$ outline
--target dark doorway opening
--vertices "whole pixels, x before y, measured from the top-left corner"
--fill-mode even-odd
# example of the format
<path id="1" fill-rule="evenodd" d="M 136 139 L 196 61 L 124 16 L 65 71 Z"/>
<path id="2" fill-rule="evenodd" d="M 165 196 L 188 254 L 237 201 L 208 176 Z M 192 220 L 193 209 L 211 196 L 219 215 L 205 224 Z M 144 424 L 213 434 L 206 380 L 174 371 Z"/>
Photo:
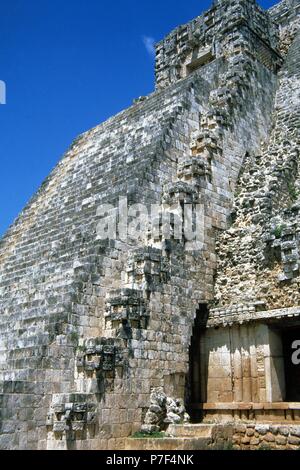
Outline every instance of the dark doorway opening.
<path id="1" fill-rule="evenodd" d="M 297 357 L 300 358 L 300 354 L 297 355 L 297 349 L 299 352 L 300 346 L 296 347 L 296 342 L 300 342 L 300 326 L 295 328 L 290 328 L 282 331 L 283 352 L 284 356 L 285 372 L 286 394 L 286 401 L 291 402 L 300 402 L 300 364 L 297 363 Z"/>
<path id="2" fill-rule="evenodd" d="M 186 403 L 189 414 L 194 422 L 200 421 L 202 418 L 202 413 L 196 405 L 206 402 L 206 388 L 205 383 L 207 379 L 203 371 L 204 361 L 201 361 L 201 339 L 203 338 L 205 331 L 209 313 L 207 304 L 200 304 L 199 308 L 197 311 L 193 331 L 189 353 L 189 373 L 187 382 L 186 399 Z"/>

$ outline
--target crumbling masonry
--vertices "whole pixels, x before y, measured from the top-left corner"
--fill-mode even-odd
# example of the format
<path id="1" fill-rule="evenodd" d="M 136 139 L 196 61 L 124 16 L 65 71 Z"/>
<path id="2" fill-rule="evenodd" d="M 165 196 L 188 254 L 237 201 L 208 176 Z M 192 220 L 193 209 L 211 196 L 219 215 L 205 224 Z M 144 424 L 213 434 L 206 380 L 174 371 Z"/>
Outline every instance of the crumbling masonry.
<path id="1" fill-rule="evenodd" d="M 78 138 L 0 242 L 0 449 L 123 449 L 127 437 L 138 431 L 146 420 L 150 426 L 157 424 L 149 407 L 151 392 L 163 394 L 173 416 L 177 405 L 179 415 L 184 416 L 183 399 L 193 420 L 235 426 L 232 439 L 238 448 L 256 448 L 266 437 L 275 448 L 298 448 L 300 440 L 300 372 L 286 360 L 286 349 L 291 342 L 300 338 L 299 274 L 300 268 L 300 178 L 299 171 L 300 63 L 299 0 L 284 0 L 266 12 L 253 0 L 216 0 L 210 10 L 189 23 L 178 28 L 156 46 L 156 92 L 136 101 L 132 107 Z M 105 203 L 118 207 L 119 199 L 126 197 L 129 203 L 163 204 L 180 207 L 185 203 L 203 205 L 205 218 L 201 246 L 194 246 L 187 240 L 156 238 L 148 231 L 140 240 L 104 240 L 97 237 L 98 207 Z M 260 422 L 285 424 L 272 433 Z"/>

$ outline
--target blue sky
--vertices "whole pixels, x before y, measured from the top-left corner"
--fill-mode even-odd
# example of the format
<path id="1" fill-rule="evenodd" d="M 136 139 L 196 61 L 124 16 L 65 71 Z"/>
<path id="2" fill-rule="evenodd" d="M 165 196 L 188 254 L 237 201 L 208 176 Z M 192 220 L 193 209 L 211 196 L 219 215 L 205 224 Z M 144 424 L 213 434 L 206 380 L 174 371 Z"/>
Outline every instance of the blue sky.
<path id="1" fill-rule="evenodd" d="M 6 105 L 0 105 L 0 237 L 8 227 L 40 185 L 77 135 L 96 125 L 130 105 L 134 98 L 150 93 L 154 87 L 154 67 L 152 51 L 152 40 L 160 40 L 175 27 L 197 16 L 212 3 L 207 0 L 112 0 L 0 0 L 0 81 L 6 82 L 7 92 Z M 278 2 L 270 0 L 263 0 L 259 3 L 266 8 Z"/>

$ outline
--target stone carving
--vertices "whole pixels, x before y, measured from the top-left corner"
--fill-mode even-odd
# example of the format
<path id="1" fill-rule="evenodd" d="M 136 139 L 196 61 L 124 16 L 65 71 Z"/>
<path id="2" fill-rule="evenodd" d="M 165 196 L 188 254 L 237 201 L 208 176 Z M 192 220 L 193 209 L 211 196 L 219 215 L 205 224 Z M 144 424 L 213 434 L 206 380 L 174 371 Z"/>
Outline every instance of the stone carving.
<path id="1" fill-rule="evenodd" d="M 112 338 L 92 338 L 85 340 L 84 345 L 78 353 L 77 356 L 77 368 L 91 373 L 95 372 L 97 375 L 101 374 L 105 375 L 114 372 L 117 367 L 121 368 L 124 366 L 126 354 L 126 349 L 122 343 L 116 339 Z"/>
<path id="2" fill-rule="evenodd" d="M 158 432 L 166 429 L 169 424 L 176 424 L 189 423 L 190 419 L 189 415 L 186 412 L 183 400 L 167 397 L 162 388 L 159 388 L 152 391 L 150 399 L 150 405 L 145 417 L 143 427 L 142 425 L 141 431 L 147 434 Z"/>
<path id="3" fill-rule="evenodd" d="M 97 406 L 96 403 L 92 402 L 92 395 L 78 394 L 57 394 L 53 396 L 50 411 L 47 416 L 46 426 L 55 433 L 60 435 L 66 433 L 73 432 L 75 433 L 82 432 L 90 425 L 94 424 L 96 421 L 96 410 Z"/>
<path id="4" fill-rule="evenodd" d="M 143 296 L 143 291 L 132 289 L 120 289 L 109 293 L 109 297 L 107 300 L 105 317 L 106 321 L 110 321 L 113 328 L 120 330 L 124 327 L 134 329 L 146 329 L 149 315 L 147 308 L 147 304 Z"/>
<path id="5" fill-rule="evenodd" d="M 280 407 L 284 399 L 282 378 L 273 381 L 272 364 L 282 363 L 279 327 L 299 326 L 299 187 L 299 65 L 300 61 L 299 0 L 284 0 L 267 12 L 253 0 L 218 0 L 204 13 L 171 33 L 156 46 L 156 91 L 145 98 L 141 97 L 130 108 L 78 137 L 47 180 L 0 242 L 0 391 L 1 421 L 0 448 L 60 448 L 61 443 L 77 449 L 117 449 L 123 447 L 125 438 L 141 426 L 146 409 L 144 429 L 150 432 L 187 420 L 182 402 L 168 397 L 186 396 L 207 419 L 263 419 L 276 401 L 281 419 L 299 419 L 297 408 Z M 162 219 L 157 220 L 158 234 L 153 235 L 148 229 L 138 241 L 124 238 L 117 229 L 115 240 L 101 239 L 98 228 L 103 222 L 98 207 L 109 203 L 108 213 L 113 221 L 119 201 L 126 197 L 129 205 L 142 203 L 146 207 L 163 205 L 171 221 L 170 234 L 161 233 Z M 203 214 L 199 243 L 195 244 L 175 233 L 175 219 L 185 204 L 200 205 Z M 55 397 L 46 425 L 50 397 Z M 205 393 L 200 398 L 198 377 Z"/>
<path id="6" fill-rule="evenodd" d="M 161 289 L 161 285 L 167 283 L 170 277 L 170 267 L 167 258 L 162 255 L 162 250 L 156 249 L 152 247 L 146 247 L 133 251 L 129 257 L 127 269 L 127 278 L 128 285 L 133 285 L 145 291 L 153 291 Z M 147 312 L 143 311 L 143 315 Z"/>

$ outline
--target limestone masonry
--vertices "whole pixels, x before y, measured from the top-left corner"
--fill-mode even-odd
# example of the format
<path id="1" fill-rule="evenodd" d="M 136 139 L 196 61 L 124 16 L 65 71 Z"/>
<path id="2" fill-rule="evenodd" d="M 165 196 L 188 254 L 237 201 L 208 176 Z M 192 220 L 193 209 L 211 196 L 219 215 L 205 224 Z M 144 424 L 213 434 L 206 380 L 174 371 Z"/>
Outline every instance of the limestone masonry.
<path id="1" fill-rule="evenodd" d="M 299 166 L 300 114 L 300 0 L 284 0 L 266 12 L 253 0 L 216 0 L 208 11 L 186 25 L 180 26 L 156 46 L 156 91 L 135 101 L 133 106 L 78 138 L 0 242 L 0 449 L 153 449 L 220 448 L 253 449 L 257 448 L 296 449 L 300 447 L 300 365 L 292 361 L 293 348 L 300 347 L 300 170 Z M 161 205 L 177 214 L 185 204 L 204 209 L 204 222 L 199 245 L 188 240 L 146 230 L 139 240 L 117 236 L 113 240 L 100 238 L 97 229 L 104 220 L 98 210 L 104 203 L 116 208 L 125 196 L 130 204 Z M 166 431 L 165 439 L 152 439 L 151 432 Z M 149 439 L 131 439 L 140 430 L 149 434 Z"/>

